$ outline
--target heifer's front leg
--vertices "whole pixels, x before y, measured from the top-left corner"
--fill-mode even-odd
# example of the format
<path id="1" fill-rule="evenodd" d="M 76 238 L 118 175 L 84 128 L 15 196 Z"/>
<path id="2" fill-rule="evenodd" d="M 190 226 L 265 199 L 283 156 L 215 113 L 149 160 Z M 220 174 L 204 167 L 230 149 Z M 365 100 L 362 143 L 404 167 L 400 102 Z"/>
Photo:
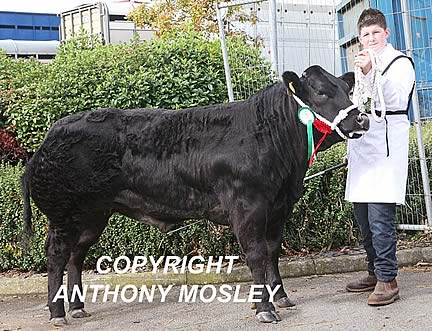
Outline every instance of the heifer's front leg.
<path id="1" fill-rule="evenodd" d="M 71 250 L 71 242 L 70 240 L 73 234 L 67 232 L 62 229 L 54 228 L 50 225 L 47 237 L 46 246 L 48 281 L 48 304 L 50 312 L 50 322 L 56 326 L 68 324 L 65 318 L 64 299 L 56 298 L 56 301 L 54 302 L 57 292 L 58 293 L 63 282 L 63 275 L 65 268 L 65 266 L 70 256 Z"/>
<path id="2" fill-rule="evenodd" d="M 266 237 L 267 241 L 267 248 L 270 259 L 268 260 L 266 272 L 266 282 L 271 286 L 272 290 L 279 285 L 279 288 L 276 293 L 274 297 L 275 303 L 277 307 L 284 308 L 290 308 L 295 307 L 295 303 L 290 300 L 287 295 L 284 289 L 278 266 L 279 259 L 282 239 L 283 235 L 284 223 L 283 221 L 276 220 L 268 223 L 267 228 L 267 233 Z"/>
<path id="3" fill-rule="evenodd" d="M 266 283 L 265 274 L 268 255 L 260 253 L 265 251 L 265 245 L 260 244 L 256 245 L 252 244 L 255 247 L 245 252 L 247 264 L 251 271 L 254 282 L 254 284 L 265 285 Z M 269 301 L 269 294 L 266 287 L 264 287 L 261 298 L 261 302 L 256 302 L 256 315 L 257 319 L 261 322 L 266 323 L 276 322 L 281 320 L 280 316 L 276 313 L 274 305 Z"/>
<path id="4" fill-rule="evenodd" d="M 81 234 L 77 243 L 73 248 L 67 267 L 68 271 L 68 297 L 70 301 L 69 310 L 71 317 L 76 318 L 82 318 L 92 316 L 84 310 L 84 302 L 80 302 L 78 295 L 75 295 L 72 299 L 72 294 L 74 290 L 83 293 L 82 288 L 82 269 L 84 260 L 89 249 L 94 243 L 96 243 L 107 223 L 108 216 L 99 218 L 93 217 L 82 221 L 81 224 L 90 224 L 93 226 L 84 230 Z"/>
<path id="5" fill-rule="evenodd" d="M 256 305 L 256 317 L 261 322 L 267 323 L 276 322 L 281 320 L 279 316 L 275 311 L 275 307 L 269 300 L 269 294 L 265 286 L 266 280 L 265 278 L 267 261 L 269 257 L 267 253 L 267 248 L 265 234 L 266 223 L 265 212 L 265 208 L 250 208 L 245 207 L 243 202 L 242 206 L 237 206 L 237 209 L 231 218 L 233 229 L 235 234 L 246 257 L 246 262 L 252 274 L 254 284 L 259 285 L 263 285 L 263 291 L 261 296 L 255 298 L 261 300 Z"/>

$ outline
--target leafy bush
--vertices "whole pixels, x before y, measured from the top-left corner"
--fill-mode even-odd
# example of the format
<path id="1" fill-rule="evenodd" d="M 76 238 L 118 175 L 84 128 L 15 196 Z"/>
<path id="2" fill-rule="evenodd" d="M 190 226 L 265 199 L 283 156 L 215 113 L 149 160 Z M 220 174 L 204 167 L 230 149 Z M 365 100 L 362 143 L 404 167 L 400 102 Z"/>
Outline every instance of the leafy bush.
<path id="1" fill-rule="evenodd" d="M 13 60 L 0 49 L 0 126 L 6 127 L 6 120 L 7 110 L 24 95 L 34 89 L 36 83 L 45 77 L 46 66 L 33 59 L 25 60 Z"/>
<path id="2" fill-rule="evenodd" d="M 316 177 L 305 183 L 305 188 L 304 195 L 295 206 L 292 217 L 288 220 L 286 228 L 286 236 L 287 242 L 285 246 L 295 250 L 324 250 L 345 245 L 351 245 L 357 240 L 358 232 L 354 226 L 351 203 L 344 200 L 346 169 L 342 168 L 324 176 Z M 343 157 L 346 153 L 346 145 L 341 143 L 320 154 L 317 160 L 309 171 L 307 175 L 315 173 L 326 169 L 341 162 Z"/>
<path id="3" fill-rule="evenodd" d="M 26 159 L 27 157 L 26 153 L 22 146 L 20 146 L 13 135 L 5 129 L 0 128 L 0 161 L 11 162 L 15 162 Z"/>
<path id="4" fill-rule="evenodd" d="M 26 158 L 26 154 L 24 150 L 16 140 L 13 134 L 8 130 L 6 130 L 6 120 L 5 109 L 15 100 L 11 97 L 17 89 L 21 87 L 24 83 L 23 74 L 27 69 L 38 65 L 33 61 L 14 61 L 1 50 L 0 51 L 0 162 L 3 161 L 15 162 Z M 34 72 L 37 70 L 30 69 L 30 71 Z"/>
<path id="5" fill-rule="evenodd" d="M 46 217 L 33 205 L 33 220 L 35 231 L 30 255 L 23 254 L 21 243 L 23 223 L 23 215 L 22 217 L 23 204 L 21 192 L 19 183 L 22 172 L 22 165 L 20 164 L 13 166 L 9 164 L 0 163 L 0 215 L 3 215 L 0 219 L 0 270 L 5 270 L 18 268 L 24 270 L 43 270 L 45 264 L 44 249 L 44 244 L 47 225 Z"/>
<path id="6" fill-rule="evenodd" d="M 352 213 L 352 204 L 344 200 L 344 195 L 346 179 L 346 168 L 334 172 L 331 176 L 323 176 L 314 178 L 306 183 L 304 194 L 294 208 L 293 215 L 287 222 L 285 237 L 286 241 L 284 247 L 295 250 L 325 250 L 346 245 L 351 245 L 359 240 L 359 230 Z M 407 219 L 417 219 L 421 215 L 426 216 L 422 183 L 416 178 L 421 178 L 420 167 L 411 165 L 407 185 L 407 192 L 418 192 L 418 195 L 407 196 L 404 212 Z M 320 154 L 318 159 L 307 174 L 312 174 L 330 167 L 341 162 L 342 158 L 346 153 L 346 144 L 337 144 L 324 153 Z M 423 140 L 426 156 L 432 155 L 432 122 L 425 122 L 422 129 Z M 418 148 L 414 126 L 410 131 L 410 162 L 418 165 Z M 428 164 L 429 178 L 432 178 L 432 166 Z M 398 212 L 396 222 L 400 222 L 401 212 Z"/>
<path id="7" fill-rule="evenodd" d="M 141 44 L 134 42 L 118 45 L 101 45 L 98 41 L 86 36 L 80 36 L 73 42 L 67 43 L 51 64 L 42 67 L 30 65 L 22 76 L 29 84 L 23 84 L 21 77 L 18 82 L 12 81 L 11 85 L 18 86 L 8 90 L 7 95 L 2 95 L 0 102 L 5 105 L 5 118 L 16 130 L 17 136 L 28 151 L 35 151 L 43 139 L 49 127 L 58 119 L 64 115 L 103 107 L 126 108 L 150 108 L 154 107 L 176 109 L 199 105 L 206 105 L 224 102 L 227 98 L 227 93 L 220 44 L 218 40 L 209 40 L 193 32 L 175 32 Z M 270 64 L 260 56 L 259 51 L 248 45 L 243 37 L 230 37 L 228 41 L 228 47 L 242 58 L 254 64 L 251 69 L 246 69 L 241 76 L 233 77 L 234 84 L 241 84 L 243 80 L 253 79 L 261 82 L 257 89 L 267 85 L 272 81 Z M 259 72 L 253 67 L 261 67 Z M 17 69 L 12 67 L 11 72 Z"/>
<path id="8" fill-rule="evenodd" d="M 15 129 L 16 121 L 12 120 L 8 121 L 8 110 L 16 105 L 26 94 L 31 101 L 31 96 L 36 84 L 45 76 L 46 66 L 32 59 L 28 60 L 14 60 L 9 57 L 2 51 L 0 51 L 0 161 L 16 162 L 19 160 L 27 160 L 27 154 L 20 142 L 16 140 Z M 18 112 L 20 108 L 16 108 Z"/>

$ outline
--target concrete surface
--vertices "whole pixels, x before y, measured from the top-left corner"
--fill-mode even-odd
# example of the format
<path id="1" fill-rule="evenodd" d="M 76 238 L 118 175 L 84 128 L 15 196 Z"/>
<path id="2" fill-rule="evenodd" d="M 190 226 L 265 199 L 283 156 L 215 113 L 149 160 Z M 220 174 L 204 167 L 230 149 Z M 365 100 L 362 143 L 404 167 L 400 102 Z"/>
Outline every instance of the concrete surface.
<path id="1" fill-rule="evenodd" d="M 113 273 L 102 275 L 91 273 L 83 273 L 83 283 L 88 284 L 109 284 L 110 286 L 131 284 L 137 286 L 159 284 L 165 286 L 172 284 L 176 285 L 189 284 L 210 284 L 231 283 L 248 282 L 252 280 L 250 271 L 246 266 L 242 265 L 235 266 L 231 273 L 222 272 L 218 274 L 214 273 L 208 273 L 192 274 L 188 272 L 179 274 L 175 274 L 171 272 L 166 274 L 161 273 L 135 273 L 117 274 Z M 314 256 L 310 256 L 302 258 L 288 259 L 281 258 L 279 265 L 282 278 L 286 278 L 349 272 L 367 270 L 367 266 L 364 251 L 358 251 L 357 253 L 332 257 Z M 4 277 L 0 276 L 0 296 L 5 295 L 22 295 L 46 293 L 47 289 L 47 279 L 46 274 L 39 274 L 27 278 L 19 277 Z M 397 252 L 399 267 L 415 265 L 420 262 L 425 262 L 432 263 L 432 247 L 418 247 L 414 248 L 401 250 Z"/>
<path id="2" fill-rule="evenodd" d="M 74 319 L 63 329 L 68 330 L 268 330 L 382 330 L 432 330 L 432 268 L 426 264 L 422 267 L 412 267 L 402 268 L 398 277 L 401 299 L 393 304 L 385 307 L 371 307 L 366 304 L 368 293 L 355 294 L 346 292 L 344 288 L 346 283 L 365 273 L 361 272 L 292 278 L 284 280 L 284 285 L 289 295 L 297 304 L 296 310 L 279 310 L 282 321 L 277 324 L 260 324 L 255 319 L 255 312 L 250 307 L 250 303 L 223 303 L 216 301 L 209 303 L 198 302 L 194 303 L 178 302 L 178 286 L 172 289 L 167 298 L 167 302 L 163 303 L 156 299 L 153 303 L 143 302 L 122 303 L 102 302 L 101 297 L 94 303 L 86 303 L 86 309 L 93 316 L 83 319 Z M 45 310 L 46 296 L 38 294 L 22 296 L 0 296 L 0 330 L 57 330 L 48 323 L 49 312 Z M 241 286 L 241 295 L 245 296 L 250 288 L 244 282 Z"/>
<path id="3" fill-rule="evenodd" d="M 398 259 L 401 269 L 399 279 L 401 291 L 401 300 L 392 305 L 379 308 L 369 307 L 366 303 L 367 293 L 354 294 L 345 292 L 345 283 L 363 274 L 367 267 L 364 251 L 333 257 L 313 256 L 291 259 L 281 259 L 280 264 L 281 275 L 285 278 L 284 285 L 289 295 L 294 299 L 298 306 L 296 310 L 279 310 L 283 320 L 277 324 L 266 325 L 260 324 L 255 320 L 255 312 L 249 308 L 251 303 L 235 303 L 232 298 L 225 303 L 215 300 L 207 304 L 199 300 L 193 303 L 178 302 L 181 286 L 189 287 L 193 284 L 232 284 L 234 292 L 234 286 L 240 286 L 239 298 L 246 298 L 249 292 L 250 273 L 247 267 L 240 265 L 236 266 L 232 273 L 210 274 L 171 274 L 152 273 L 98 275 L 94 273 L 84 273 L 83 283 L 87 285 L 109 285 L 111 290 L 117 285 L 123 286 L 127 284 L 138 287 L 158 284 L 166 288 L 170 285 L 175 285 L 169 293 L 166 302 L 162 303 L 157 290 L 155 300 L 151 303 L 144 299 L 141 303 L 136 300 L 130 303 L 108 301 L 104 302 L 101 294 L 94 303 L 89 293 L 86 299 L 86 309 L 94 315 L 85 319 L 69 319 L 72 323 L 65 328 L 71 330 L 184 330 L 214 330 L 218 329 L 233 330 L 239 329 L 256 330 L 278 329 L 307 330 L 432 330 L 432 247 L 419 247 L 397 251 Z M 48 324 L 49 312 L 44 309 L 46 301 L 47 281 L 46 273 L 27 277 L 20 275 L 13 277 L 0 276 L 0 331 L 11 330 L 40 330 L 57 329 Z"/>

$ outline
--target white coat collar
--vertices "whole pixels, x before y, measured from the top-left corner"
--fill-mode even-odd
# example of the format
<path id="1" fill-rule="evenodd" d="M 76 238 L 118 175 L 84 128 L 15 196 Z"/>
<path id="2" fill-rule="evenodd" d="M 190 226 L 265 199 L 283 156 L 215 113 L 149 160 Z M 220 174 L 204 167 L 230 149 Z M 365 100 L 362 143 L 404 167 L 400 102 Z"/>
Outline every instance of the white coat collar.
<path id="1" fill-rule="evenodd" d="M 377 52 L 377 64 L 380 70 L 384 70 L 387 66 L 394 58 L 402 53 L 394 49 L 394 48 L 391 43 L 387 43 L 382 49 Z"/>

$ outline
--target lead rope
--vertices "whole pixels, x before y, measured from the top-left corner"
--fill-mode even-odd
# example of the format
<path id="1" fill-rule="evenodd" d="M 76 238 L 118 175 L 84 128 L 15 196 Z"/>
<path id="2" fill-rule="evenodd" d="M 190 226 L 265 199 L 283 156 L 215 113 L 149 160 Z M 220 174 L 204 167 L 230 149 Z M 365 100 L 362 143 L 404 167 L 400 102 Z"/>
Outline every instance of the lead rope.
<path id="1" fill-rule="evenodd" d="M 372 87 L 372 91 L 367 85 L 361 77 L 362 75 L 361 67 L 356 67 L 354 71 L 355 75 L 355 84 L 353 96 L 353 102 L 357 105 L 360 112 L 371 113 L 375 121 L 379 123 L 384 120 L 386 113 L 386 108 L 384 99 L 381 78 L 382 80 L 382 72 L 377 63 L 377 54 L 372 50 L 366 49 L 371 59 L 371 65 L 372 63 L 370 86 Z M 381 109 L 381 115 L 378 116 L 375 109 L 375 100 L 379 98 Z"/>

